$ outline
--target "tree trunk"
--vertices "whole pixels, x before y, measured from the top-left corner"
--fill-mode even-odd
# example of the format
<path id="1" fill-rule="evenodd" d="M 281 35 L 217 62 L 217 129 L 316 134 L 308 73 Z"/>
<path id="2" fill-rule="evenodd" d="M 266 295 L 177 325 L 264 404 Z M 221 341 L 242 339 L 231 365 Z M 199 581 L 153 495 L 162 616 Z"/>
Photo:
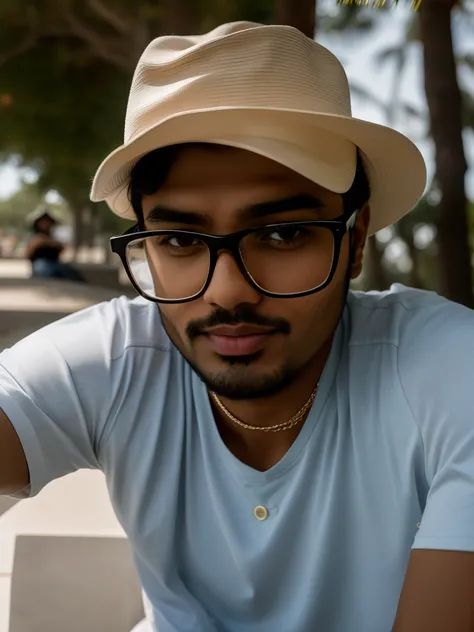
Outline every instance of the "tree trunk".
<path id="1" fill-rule="evenodd" d="M 163 35 L 191 35 L 199 32 L 199 28 L 200 20 L 198 4 L 197 0 L 161 0 L 160 4 L 161 10 L 161 26 Z"/>
<path id="2" fill-rule="evenodd" d="M 73 225 L 72 248 L 72 257 L 74 261 L 77 260 L 78 255 L 79 251 L 83 244 L 85 231 L 84 228 L 83 206 L 70 206 L 73 216 Z"/>
<path id="3" fill-rule="evenodd" d="M 438 224 L 438 241 L 441 267 L 440 274 L 440 290 L 447 298 L 470 307 L 474 306 L 472 282 L 471 256 L 468 239 L 467 204 L 464 179 L 467 168 L 462 139 L 461 97 L 457 77 L 451 30 L 451 10 L 454 3 L 446 0 L 423 0 L 419 14 L 421 39 L 423 46 L 425 88 L 430 120 L 431 132 L 435 147 L 436 157 L 436 178 L 441 194 Z"/>
<path id="4" fill-rule="evenodd" d="M 424 284 L 420 272 L 421 268 L 420 253 L 415 244 L 414 237 L 414 226 L 410 216 L 410 214 L 401 219 L 395 226 L 396 232 L 406 245 L 412 262 L 412 269 L 409 275 L 409 285 L 415 288 L 424 289 Z"/>
<path id="5" fill-rule="evenodd" d="M 289 25 L 297 28 L 310 38 L 314 38 L 317 26 L 316 21 L 316 0 L 275 0 L 274 13 L 274 23 Z"/>
<path id="6" fill-rule="evenodd" d="M 70 191 L 62 190 L 61 193 L 66 201 L 72 215 L 72 239 L 71 248 L 72 246 L 73 259 L 76 260 L 80 249 L 84 244 L 87 239 L 87 223 L 84 210 L 88 204 L 88 197 L 84 196 L 84 191 L 80 190 L 76 191 Z"/>

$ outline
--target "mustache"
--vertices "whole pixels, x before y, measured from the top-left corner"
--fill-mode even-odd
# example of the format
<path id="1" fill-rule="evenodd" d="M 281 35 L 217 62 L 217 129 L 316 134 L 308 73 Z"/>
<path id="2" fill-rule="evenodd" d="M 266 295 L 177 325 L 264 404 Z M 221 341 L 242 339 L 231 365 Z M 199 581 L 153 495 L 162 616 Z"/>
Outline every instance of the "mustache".
<path id="1" fill-rule="evenodd" d="M 199 336 L 205 334 L 207 329 L 223 325 L 234 326 L 243 324 L 254 325 L 271 328 L 277 333 L 288 334 L 291 332 L 291 327 L 289 322 L 281 318 L 275 317 L 265 317 L 257 313 L 252 306 L 242 305 L 231 311 L 219 308 L 215 310 L 208 317 L 190 322 L 186 328 L 186 333 L 189 339 L 192 341 Z"/>

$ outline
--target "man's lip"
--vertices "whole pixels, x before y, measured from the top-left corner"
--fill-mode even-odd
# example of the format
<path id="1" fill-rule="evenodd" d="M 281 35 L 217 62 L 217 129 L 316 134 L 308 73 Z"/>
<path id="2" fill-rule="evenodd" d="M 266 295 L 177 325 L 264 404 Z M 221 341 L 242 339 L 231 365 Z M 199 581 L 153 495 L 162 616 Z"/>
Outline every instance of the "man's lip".
<path id="1" fill-rule="evenodd" d="M 243 325 L 229 326 L 220 326 L 206 330 L 203 333 L 210 336 L 237 337 L 252 336 L 256 335 L 260 336 L 275 333 L 274 329 L 242 324 Z"/>
<path id="2" fill-rule="evenodd" d="M 221 356 L 247 356 L 255 354 L 263 349 L 271 336 L 264 333 L 255 333 L 244 335 L 217 335 L 210 333 L 203 338 L 204 342 L 216 353 Z"/>

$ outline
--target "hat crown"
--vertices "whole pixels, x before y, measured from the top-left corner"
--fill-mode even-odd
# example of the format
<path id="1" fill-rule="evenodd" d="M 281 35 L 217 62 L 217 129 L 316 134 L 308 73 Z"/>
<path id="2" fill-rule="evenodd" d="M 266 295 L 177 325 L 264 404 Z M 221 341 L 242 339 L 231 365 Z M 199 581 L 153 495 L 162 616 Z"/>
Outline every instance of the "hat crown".
<path id="1" fill-rule="evenodd" d="M 176 114 L 208 108 L 251 108 L 304 110 L 351 117 L 350 91 L 345 71 L 336 57 L 324 47 L 307 37 L 295 28 L 287 26 L 266 26 L 250 22 L 235 22 L 222 25 L 205 35 L 191 36 L 165 36 L 154 39 L 145 50 L 137 66 L 131 86 L 125 125 L 125 143 L 129 142 L 160 122 Z"/>

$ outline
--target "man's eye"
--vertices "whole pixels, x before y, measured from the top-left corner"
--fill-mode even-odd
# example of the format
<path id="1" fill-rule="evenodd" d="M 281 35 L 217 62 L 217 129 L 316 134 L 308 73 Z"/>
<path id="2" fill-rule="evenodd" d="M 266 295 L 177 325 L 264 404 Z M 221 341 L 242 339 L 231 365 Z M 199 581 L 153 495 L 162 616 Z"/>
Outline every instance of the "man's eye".
<path id="1" fill-rule="evenodd" d="M 184 248 L 193 246 L 201 244 L 200 240 L 193 236 L 180 235 L 178 236 L 170 236 L 166 237 L 164 243 L 172 247 L 180 248 Z"/>
<path id="2" fill-rule="evenodd" d="M 267 239 L 278 242 L 290 242 L 295 240 L 302 235 L 302 229 L 295 227 L 281 227 L 283 228 L 274 229 L 268 232 Z"/>

